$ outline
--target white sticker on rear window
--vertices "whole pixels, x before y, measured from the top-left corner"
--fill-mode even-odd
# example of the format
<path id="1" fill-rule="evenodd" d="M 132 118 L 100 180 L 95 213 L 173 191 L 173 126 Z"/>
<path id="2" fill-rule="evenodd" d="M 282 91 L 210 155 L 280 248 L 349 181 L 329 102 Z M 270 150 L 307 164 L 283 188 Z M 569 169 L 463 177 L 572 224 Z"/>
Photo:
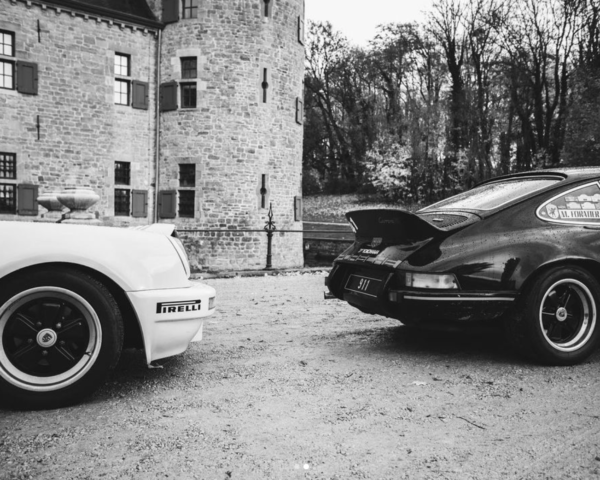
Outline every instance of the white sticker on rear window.
<path id="1" fill-rule="evenodd" d="M 567 224 L 590 225 L 596 225 L 600 224 L 600 182 L 594 182 L 589 184 L 583 185 L 562 193 L 543 203 L 537 210 L 537 216 L 543 220 L 555 223 Z"/>

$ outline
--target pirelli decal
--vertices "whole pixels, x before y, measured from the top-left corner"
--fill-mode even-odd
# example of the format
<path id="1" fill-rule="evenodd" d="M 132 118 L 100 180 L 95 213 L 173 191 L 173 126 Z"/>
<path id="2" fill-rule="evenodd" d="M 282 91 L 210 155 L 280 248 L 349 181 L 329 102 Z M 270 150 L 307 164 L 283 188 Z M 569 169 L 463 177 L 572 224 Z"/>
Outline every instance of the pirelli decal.
<path id="1" fill-rule="evenodd" d="M 157 307 L 156 314 L 180 313 L 187 312 L 200 311 L 201 307 L 201 300 L 193 300 L 189 301 L 185 301 L 167 302 L 157 303 Z"/>

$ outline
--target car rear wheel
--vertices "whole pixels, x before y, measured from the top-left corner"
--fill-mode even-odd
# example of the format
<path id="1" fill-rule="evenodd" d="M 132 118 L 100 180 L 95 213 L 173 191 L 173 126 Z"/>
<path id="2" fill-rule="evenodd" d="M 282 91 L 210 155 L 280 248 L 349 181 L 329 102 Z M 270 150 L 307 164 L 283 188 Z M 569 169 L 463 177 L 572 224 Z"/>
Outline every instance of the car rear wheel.
<path id="1" fill-rule="evenodd" d="M 99 387 L 119 360 L 123 342 L 123 324 L 119 309 L 113 297 L 104 285 L 85 273 L 69 269 L 44 269 L 18 277 L 0 289 L 0 391 L 2 400 L 9 405 L 18 408 L 55 408 L 79 402 Z"/>
<path id="2" fill-rule="evenodd" d="M 509 330 L 509 338 L 523 353 L 531 355 L 545 363 L 556 365 L 573 365 L 581 362 L 595 351 L 600 333 L 598 325 L 598 305 L 600 305 L 600 284 L 588 271 L 578 267 L 562 267 L 554 268 L 537 278 L 520 303 L 520 312 L 508 318 Z"/>

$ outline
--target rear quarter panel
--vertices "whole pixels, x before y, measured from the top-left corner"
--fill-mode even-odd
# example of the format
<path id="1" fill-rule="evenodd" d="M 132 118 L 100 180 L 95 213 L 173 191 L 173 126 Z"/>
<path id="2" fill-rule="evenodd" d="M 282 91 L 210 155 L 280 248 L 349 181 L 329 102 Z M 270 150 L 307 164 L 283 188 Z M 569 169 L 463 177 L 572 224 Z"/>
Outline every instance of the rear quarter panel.
<path id="1" fill-rule="evenodd" d="M 600 248 L 600 231 L 586 228 L 582 226 L 553 224 L 540 220 L 535 214 L 535 210 L 544 200 L 534 199 L 499 212 L 444 239 L 429 245 L 409 258 L 400 268 L 419 271 L 451 272 L 457 276 L 462 290 L 519 291 L 524 283 L 541 268 L 555 263 L 566 262 L 586 262 L 598 264 Z"/>

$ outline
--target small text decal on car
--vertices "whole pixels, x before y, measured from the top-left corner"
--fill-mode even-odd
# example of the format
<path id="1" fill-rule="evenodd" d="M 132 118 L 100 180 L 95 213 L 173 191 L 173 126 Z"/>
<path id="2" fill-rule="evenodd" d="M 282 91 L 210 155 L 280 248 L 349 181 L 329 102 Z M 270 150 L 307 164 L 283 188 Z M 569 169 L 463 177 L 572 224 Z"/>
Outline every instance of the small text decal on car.
<path id="1" fill-rule="evenodd" d="M 183 312 L 200 311 L 201 307 L 201 300 L 194 300 L 190 301 L 185 301 L 167 302 L 157 303 L 157 314 L 172 313 Z"/>

